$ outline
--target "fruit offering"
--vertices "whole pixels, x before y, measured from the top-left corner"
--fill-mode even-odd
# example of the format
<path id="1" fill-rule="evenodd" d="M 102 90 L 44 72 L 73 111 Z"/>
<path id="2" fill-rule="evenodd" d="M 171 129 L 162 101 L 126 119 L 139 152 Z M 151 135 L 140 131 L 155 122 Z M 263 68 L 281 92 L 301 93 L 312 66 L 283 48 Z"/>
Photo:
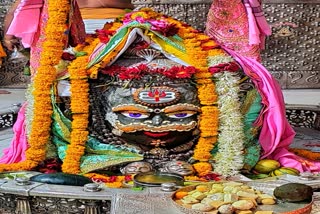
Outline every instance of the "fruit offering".
<path id="1" fill-rule="evenodd" d="M 275 176 L 279 176 L 287 174 L 298 176 L 300 174 L 299 170 L 295 169 L 296 168 L 285 167 L 281 167 L 279 168 L 274 170 L 269 173 L 269 175 L 273 177 Z"/>
<path id="2" fill-rule="evenodd" d="M 278 161 L 270 159 L 263 159 L 259 161 L 257 161 L 259 162 L 255 165 L 254 170 L 259 173 L 266 174 L 270 173 L 270 172 L 275 170 L 281 167 L 280 163 Z"/>
<path id="3" fill-rule="evenodd" d="M 224 214 L 242 213 L 251 214 L 255 213 L 257 206 L 262 205 L 271 205 L 276 204 L 276 200 L 274 196 L 266 194 L 247 185 L 241 182 L 229 181 L 231 182 L 220 182 L 201 184 L 198 185 L 188 191 L 184 189 L 180 191 L 178 190 L 173 196 L 174 201 L 178 204 L 186 208 L 203 212 L 217 213 Z M 271 214 L 274 212 L 270 211 L 269 213 Z"/>

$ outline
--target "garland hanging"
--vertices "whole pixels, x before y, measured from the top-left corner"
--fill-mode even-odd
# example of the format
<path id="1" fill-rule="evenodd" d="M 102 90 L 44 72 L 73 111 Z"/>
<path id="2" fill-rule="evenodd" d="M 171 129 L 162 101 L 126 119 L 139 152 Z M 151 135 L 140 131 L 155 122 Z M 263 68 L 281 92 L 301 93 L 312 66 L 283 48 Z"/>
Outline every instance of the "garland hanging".
<path id="1" fill-rule="evenodd" d="M 46 156 L 46 145 L 50 139 L 51 121 L 52 110 L 51 99 L 51 94 L 50 94 L 53 83 L 56 78 L 56 72 L 54 65 L 58 64 L 63 51 L 66 37 L 66 20 L 67 20 L 70 8 L 70 2 L 67 0 L 57 0 L 53 1 L 48 1 L 48 20 L 45 29 L 45 34 L 46 38 L 43 44 L 43 51 L 40 58 L 40 65 L 34 78 L 34 88 L 33 92 L 34 102 L 33 116 L 32 123 L 32 127 L 29 138 L 29 147 L 26 152 L 26 160 L 18 163 L 8 164 L 0 164 L 0 171 L 30 170 L 37 166 L 40 162 L 44 160 Z"/>
<path id="2" fill-rule="evenodd" d="M 80 52 L 87 53 L 87 54 L 78 57 L 72 61 L 68 67 L 69 75 L 70 73 L 71 92 L 72 96 L 71 97 L 72 125 L 71 124 L 72 129 L 71 133 L 70 142 L 66 152 L 66 156 L 63 162 L 62 167 L 62 171 L 66 173 L 76 174 L 80 174 L 80 158 L 84 155 L 85 151 L 85 146 L 88 136 L 89 132 L 87 131 L 89 118 L 89 90 L 88 75 L 86 67 L 89 57 L 88 53 L 91 53 L 99 42 L 99 39 L 89 37 L 86 42 L 90 44 L 89 46 L 78 45 L 76 51 Z"/>
<path id="3" fill-rule="evenodd" d="M 219 129 L 220 133 L 218 139 L 219 144 L 218 147 L 218 153 L 214 156 L 215 162 L 215 167 L 214 171 L 219 174 L 227 176 L 238 174 L 240 170 L 244 164 L 244 158 L 243 154 L 244 148 L 244 142 L 245 138 L 243 128 L 243 120 L 242 115 L 240 111 L 240 104 L 238 95 L 240 91 L 239 83 L 239 77 L 236 76 L 236 73 L 226 72 L 217 73 L 214 75 L 217 79 L 216 86 L 217 84 L 217 91 L 219 96 L 218 100 L 218 104 L 220 112 L 220 120 Z"/>

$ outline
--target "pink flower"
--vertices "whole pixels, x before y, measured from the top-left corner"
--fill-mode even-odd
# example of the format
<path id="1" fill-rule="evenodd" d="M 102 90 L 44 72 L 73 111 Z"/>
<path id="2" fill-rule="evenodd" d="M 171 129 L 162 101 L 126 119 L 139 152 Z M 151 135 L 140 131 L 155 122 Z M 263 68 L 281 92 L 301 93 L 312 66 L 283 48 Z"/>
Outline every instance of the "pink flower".
<path id="1" fill-rule="evenodd" d="M 114 31 L 113 31 L 101 29 L 102 30 L 96 30 L 97 35 L 100 40 L 101 43 L 108 43 L 110 39 L 110 37 L 116 32 Z"/>
<path id="2" fill-rule="evenodd" d="M 163 20 L 149 20 L 148 22 L 153 26 L 151 26 L 151 30 L 153 30 L 159 32 L 165 36 L 172 36 L 178 33 L 178 28 L 173 24 L 167 22 Z"/>

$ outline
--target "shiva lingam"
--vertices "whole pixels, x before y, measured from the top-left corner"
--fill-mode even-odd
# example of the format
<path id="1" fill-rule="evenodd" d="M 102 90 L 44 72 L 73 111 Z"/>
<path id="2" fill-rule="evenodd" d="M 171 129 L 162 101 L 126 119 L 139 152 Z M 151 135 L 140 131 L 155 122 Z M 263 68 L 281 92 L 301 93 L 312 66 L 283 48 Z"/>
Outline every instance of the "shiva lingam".
<path id="1" fill-rule="evenodd" d="M 104 69 L 99 77 L 99 81 L 93 84 L 91 88 L 92 94 L 93 117 L 96 123 L 95 128 L 91 130 L 94 135 L 104 136 L 102 141 L 118 145 L 136 149 L 144 156 L 144 162 L 129 163 L 126 167 L 122 166 L 121 172 L 125 174 L 136 174 L 136 172 L 143 172 L 155 170 L 166 171 L 165 168 L 178 174 L 187 175 L 193 174 L 194 171 L 191 165 L 187 163 L 193 154 L 193 150 L 198 133 L 197 126 L 198 115 L 200 111 L 196 87 L 190 83 L 189 79 L 181 78 L 173 79 L 161 74 L 160 71 L 165 72 L 177 72 L 171 68 L 178 65 L 172 61 L 160 56 L 160 53 L 152 49 L 147 49 L 147 51 L 140 51 L 136 54 L 143 57 L 146 61 L 135 63 L 126 68 L 119 65 L 128 64 L 130 59 L 117 60 L 117 64 Z M 179 161 L 185 162 L 172 162 L 177 165 L 190 165 L 186 171 L 180 171 L 180 166 L 175 171 L 173 166 L 165 165 L 171 161 Z M 137 79 L 132 79 L 129 81 L 124 81 L 120 78 L 136 70 Z M 192 68 L 184 67 L 178 71 L 189 77 L 193 71 Z M 112 73 L 123 70 L 118 76 L 116 82 Z M 103 109 L 97 109 L 100 105 Z"/>

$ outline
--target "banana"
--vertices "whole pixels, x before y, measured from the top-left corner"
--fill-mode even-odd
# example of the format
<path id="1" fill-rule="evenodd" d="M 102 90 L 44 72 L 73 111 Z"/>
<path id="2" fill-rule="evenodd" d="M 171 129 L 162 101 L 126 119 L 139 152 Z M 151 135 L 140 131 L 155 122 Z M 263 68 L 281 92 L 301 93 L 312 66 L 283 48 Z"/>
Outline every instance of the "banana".
<path id="1" fill-rule="evenodd" d="M 299 170 L 298 170 L 294 168 L 286 167 L 282 167 L 277 169 L 276 169 L 269 173 L 269 175 L 273 177 L 276 176 L 280 176 L 285 174 L 289 174 L 298 176 L 300 174 Z"/>

